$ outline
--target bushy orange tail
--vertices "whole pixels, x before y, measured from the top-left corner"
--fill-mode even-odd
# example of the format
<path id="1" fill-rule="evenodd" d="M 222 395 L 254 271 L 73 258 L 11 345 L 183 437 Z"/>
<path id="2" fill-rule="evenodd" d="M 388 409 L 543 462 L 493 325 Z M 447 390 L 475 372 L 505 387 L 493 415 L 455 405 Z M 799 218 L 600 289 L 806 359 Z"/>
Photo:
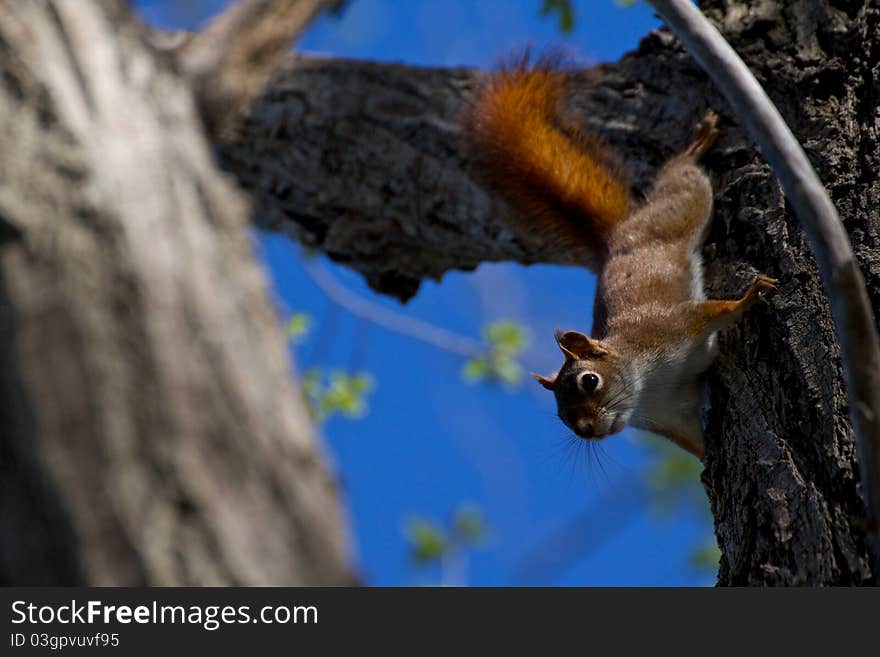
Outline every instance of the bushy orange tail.
<path id="1" fill-rule="evenodd" d="M 628 178 L 618 164 L 614 155 L 596 136 L 559 124 L 559 107 L 567 74 L 561 66 L 545 58 L 532 67 L 522 63 L 493 74 L 482 91 L 466 121 L 466 132 L 492 182 L 520 214 L 526 229 L 537 232 L 563 247 L 585 256 L 587 265 L 594 266 L 601 260 L 604 245 L 612 227 L 629 214 L 631 203 Z"/>

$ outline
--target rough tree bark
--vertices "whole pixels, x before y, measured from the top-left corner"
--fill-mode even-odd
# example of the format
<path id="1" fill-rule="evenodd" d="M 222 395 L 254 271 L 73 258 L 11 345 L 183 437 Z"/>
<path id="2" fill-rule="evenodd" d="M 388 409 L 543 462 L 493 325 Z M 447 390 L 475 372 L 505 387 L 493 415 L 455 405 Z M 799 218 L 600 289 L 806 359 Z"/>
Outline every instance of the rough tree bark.
<path id="1" fill-rule="evenodd" d="M 339 582 L 347 577 L 334 497 L 285 367 L 283 348 L 242 231 L 245 211 L 212 167 L 180 79 L 142 44 L 128 17 L 109 1 L 76 13 L 45 10 L 45 4 L 0 0 L 0 111 L 6 119 L 0 128 L 0 334 L 4 347 L 0 382 L 0 486 L 0 575 L 6 581 L 177 582 Z M 828 306 L 805 240 L 769 171 L 706 78 L 666 31 L 654 32 L 621 61 L 572 79 L 568 111 L 625 152 L 640 189 L 658 164 L 681 145 L 708 104 L 721 111 L 726 131 L 706 162 L 716 181 L 716 219 L 705 249 L 710 292 L 719 296 L 737 294 L 755 270 L 781 278 L 782 292 L 722 339 L 723 352 L 709 382 L 707 479 L 722 556 L 720 584 L 858 584 L 876 581 L 867 564 L 855 455 Z M 499 219 L 509 209 L 481 185 L 460 142 L 456 120 L 482 76 L 477 72 L 292 57 L 251 111 L 237 138 L 217 144 L 225 167 L 254 198 L 257 225 L 288 233 L 362 272 L 375 289 L 405 300 L 416 293 L 420 280 L 489 261 L 554 262 L 544 245 L 515 238 Z M 702 6 L 753 68 L 805 147 L 846 222 L 876 310 L 880 305 L 880 259 L 877 254 L 880 156 L 880 9 L 870 0 L 706 0 Z"/>
<path id="2" fill-rule="evenodd" d="M 719 584 L 864 584 L 878 581 L 868 564 L 853 441 L 829 308 L 808 246 L 772 175 L 716 90 L 671 35 L 663 29 L 646 37 L 637 49 L 618 62 L 572 79 L 569 113 L 619 147 L 633 165 L 637 186 L 642 189 L 656 166 L 681 145 L 708 105 L 719 109 L 725 119 L 722 139 L 705 161 L 717 184 L 715 221 L 705 248 L 709 289 L 715 296 L 735 296 L 756 270 L 780 278 L 783 287 L 768 306 L 722 337 L 722 354 L 710 378 L 706 480 L 722 554 Z M 449 269 L 471 269 L 483 261 L 514 260 L 525 263 L 556 261 L 540 243 L 516 239 L 499 219 L 507 208 L 481 185 L 460 142 L 456 120 L 480 80 L 480 73 L 325 59 L 292 58 L 253 109 L 239 138 L 221 146 L 225 165 L 257 199 L 259 226 L 286 232 L 361 272 L 375 289 L 404 300 L 415 294 L 423 277 L 439 278 Z M 754 71 L 802 143 L 840 211 L 861 266 L 875 310 L 880 309 L 880 257 L 877 250 L 880 185 L 880 6 L 867 0 L 706 0 L 700 4 Z"/>
<path id="3" fill-rule="evenodd" d="M 286 346 L 246 232 L 250 211 L 243 197 L 216 167 L 189 89 L 166 57 L 158 57 L 144 41 L 144 33 L 121 2 L 0 0 L 0 343 L 0 582 L 7 584 L 337 584 L 351 582 L 338 500 L 303 403 L 290 375 Z"/>

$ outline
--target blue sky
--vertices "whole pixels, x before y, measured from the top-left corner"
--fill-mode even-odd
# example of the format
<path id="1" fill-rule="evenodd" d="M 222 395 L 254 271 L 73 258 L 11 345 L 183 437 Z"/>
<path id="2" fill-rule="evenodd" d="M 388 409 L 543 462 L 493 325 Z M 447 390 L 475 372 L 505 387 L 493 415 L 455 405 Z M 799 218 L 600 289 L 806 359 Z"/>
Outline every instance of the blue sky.
<path id="1" fill-rule="evenodd" d="M 489 542 L 468 555 L 467 583 L 474 585 L 540 584 L 553 585 L 693 585 L 712 583 L 715 577 L 688 566 L 687 554 L 711 534 L 707 522 L 686 509 L 662 517 L 650 510 L 636 487 L 652 457 L 643 440 L 627 431 L 604 442 L 601 455 L 573 454 L 549 393 L 529 381 L 513 392 L 461 381 L 462 358 L 358 320 L 328 301 L 300 265 L 298 247 L 275 235 L 260 235 L 260 253 L 274 281 L 280 307 L 311 315 L 315 328 L 294 354 L 298 368 L 314 366 L 367 369 L 377 381 L 365 419 L 332 418 L 323 428 L 328 454 L 342 484 L 353 540 L 353 557 L 368 584 L 393 585 L 438 581 L 437 571 L 417 571 L 408 559 L 403 526 L 415 514 L 443 523 L 463 501 L 478 505 L 492 531 Z M 645 3 L 622 9 L 614 0 L 575 0 L 575 31 L 562 36 L 554 19 L 539 16 L 540 0 L 352 0 L 340 18 L 323 17 L 300 39 L 299 49 L 338 56 L 441 66 L 462 65 L 489 68 L 505 54 L 529 44 L 536 48 L 561 44 L 585 62 L 615 60 L 659 23 Z M 559 354 L 551 338 L 555 326 L 589 329 L 595 279 L 585 270 L 547 266 L 483 265 L 474 273 L 451 272 L 439 283 L 426 281 L 415 299 L 405 306 L 372 294 L 356 273 L 325 262 L 339 282 L 372 301 L 467 336 L 478 337 L 486 322 L 510 317 L 526 325 L 534 340 L 524 358 L 539 371 L 548 373 L 559 365 Z M 187 2 L 140 0 L 134 3 L 149 22 L 166 27 L 195 27 L 224 5 L 223 1 Z M 561 527 L 567 527 L 566 539 L 543 553 L 540 546 Z M 528 568 L 528 579 L 518 574 L 538 548 L 544 568 Z"/>

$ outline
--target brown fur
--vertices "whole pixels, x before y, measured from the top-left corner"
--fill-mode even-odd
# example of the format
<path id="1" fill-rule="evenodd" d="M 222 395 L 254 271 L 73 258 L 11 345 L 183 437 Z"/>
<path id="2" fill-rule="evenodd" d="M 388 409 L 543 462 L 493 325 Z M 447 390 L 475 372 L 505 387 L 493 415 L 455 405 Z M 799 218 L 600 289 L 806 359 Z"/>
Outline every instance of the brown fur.
<path id="1" fill-rule="evenodd" d="M 521 66 L 495 74 L 484 90 L 467 125 L 492 179 L 533 230 L 561 237 L 562 247 L 594 254 L 599 276 L 592 338 L 573 331 L 557 334 L 557 342 L 566 359 L 557 375 L 535 378 L 555 394 L 560 418 L 581 437 L 598 440 L 621 430 L 626 423 L 660 433 L 696 456 L 703 457 L 703 442 L 700 421 L 701 375 L 712 361 L 714 333 L 738 320 L 745 310 L 775 288 L 776 280 L 759 275 L 742 299 L 731 301 L 707 300 L 703 298 L 700 248 L 711 214 L 713 188 L 697 161 L 716 138 L 718 117 L 710 111 L 698 126 L 690 145 L 663 167 L 644 204 L 632 211 L 628 180 L 621 175 L 612 153 L 597 140 L 579 134 L 574 140 L 554 125 L 566 73 L 546 65 L 530 70 Z M 594 389 L 585 389 L 598 380 L 602 383 Z"/>
<path id="2" fill-rule="evenodd" d="M 584 262 L 591 265 L 601 259 L 600 251 L 616 224 L 628 216 L 632 205 L 629 180 L 614 153 L 596 136 L 560 123 L 559 110 L 567 77 L 558 57 L 544 57 L 531 69 L 526 65 L 527 56 L 490 77 L 472 111 L 466 117 L 464 123 L 468 139 L 473 145 L 490 180 L 520 213 L 519 228 L 538 232 L 561 248 L 585 251 Z"/>

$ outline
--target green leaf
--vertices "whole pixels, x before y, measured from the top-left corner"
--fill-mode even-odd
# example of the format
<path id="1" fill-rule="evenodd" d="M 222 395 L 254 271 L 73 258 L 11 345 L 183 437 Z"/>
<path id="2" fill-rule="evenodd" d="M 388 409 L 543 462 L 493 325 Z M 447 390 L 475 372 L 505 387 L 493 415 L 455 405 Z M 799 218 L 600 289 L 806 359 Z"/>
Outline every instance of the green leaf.
<path id="1" fill-rule="evenodd" d="M 493 322 L 484 329 L 485 338 L 493 352 L 512 357 L 517 355 L 529 344 L 529 338 L 526 329 L 519 323 L 513 320 L 504 319 Z"/>
<path id="2" fill-rule="evenodd" d="M 523 378 L 523 368 L 514 360 L 505 358 L 503 359 L 497 359 L 494 365 L 493 372 L 496 379 L 503 384 L 512 387 L 521 383 Z"/>
<path id="3" fill-rule="evenodd" d="M 717 571 L 720 557 L 715 540 L 711 533 L 711 524 L 712 518 L 707 497 L 700 481 L 702 466 L 699 461 L 686 453 L 668 440 L 649 433 L 640 431 L 636 434 L 643 438 L 652 458 L 644 474 L 645 484 L 651 491 L 651 507 L 654 512 L 664 516 L 680 517 L 682 513 L 690 511 L 701 521 L 705 528 L 707 539 L 689 552 L 688 561 L 691 567 L 703 571 Z"/>
<path id="4" fill-rule="evenodd" d="M 556 12 L 559 28 L 562 33 L 568 33 L 574 28 L 574 13 L 570 0 L 544 0 L 541 9 L 541 15 L 545 16 Z"/>
<path id="5" fill-rule="evenodd" d="M 679 489 L 693 485 L 698 483 L 702 467 L 698 461 L 682 450 L 677 449 L 659 457 L 649 475 L 649 482 L 656 491 Z"/>
<path id="6" fill-rule="evenodd" d="M 689 564 L 693 569 L 701 571 L 718 572 L 721 553 L 714 539 L 704 545 L 693 550 L 689 556 Z"/>
<path id="7" fill-rule="evenodd" d="M 525 328 L 515 320 L 498 320 L 484 327 L 483 333 L 489 352 L 484 356 L 473 358 L 466 362 L 462 370 L 462 376 L 467 382 L 488 381 L 512 387 L 518 385 L 523 380 L 523 369 L 515 359 L 529 343 L 529 335 Z"/>
<path id="8" fill-rule="evenodd" d="M 490 367 L 489 369 L 488 359 L 483 357 L 471 359 L 465 363 L 462 369 L 462 375 L 465 380 L 469 382 L 479 381 L 485 379 L 489 374 Z"/>
<path id="9" fill-rule="evenodd" d="M 410 556 L 417 565 L 424 566 L 435 562 L 439 562 L 450 548 L 450 542 L 444 531 L 435 524 L 421 517 L 415 517 L 408 522 L 405 533 L 409 543 Z"/>
<path id="10" fill-rule="evenodd" d="M 285 337 L 295 344 L 300 344 L 311 327 L 311 317 L 304 313 L 296 313 L 288 319 L 284 326 Z"/>
<path id="11" fill-rule="evenodd" d="M 686 505 L 702 514 L 708 511 L 706 495 L 700 480 L 702 465 L 699 461 L 676 446 L 670 441 L 645 432 L 644 436 L 647 446 L 654 456 L 645 474 L 645 483 L 653 492 L 652 498 L 654 509 L 662 513 L 679 512 L 682 506 Z"/>
<path id="12" fill-rule="evenodd" d="M 478 507 L 471 504 L 463 504 L 456 511 L 453 521 L 453 533 L 465 544 L 473 544 L 482 541 L 487 536 L 488 532 L 486 524 Z"/>
<path id="13" fill-rule="evenodd" d="M 478 507 L 472 504 L 465 503 L 458 506 L 447 526 L 440 526 L 420 516 L 411 517 L 404 526 L 404 534 L 407 540 L 409 556 L 415 566 L 420 567 L 439 566 L 441 571 L 441 582 L 458 581 L 458 567 L 455 573 L 449 571 L 456 566 L 462 567 L 466 562 L 469 550 L 480 546 L 489 535 L 489 530 Z M 454 573 L 456 580 L 450 579 Z"/>
<path id="14" fill-rule="evenodd" d="M 332 374 L 330 378 L 330 384 L 323 397 L 321 404 L 325 417 L 335 412 L 340 413 L 350 418 L 359 418 L 365 415 L 367 408 L 365 395 L 372 390 L 373 384 L 372 377 L 364 372 L 354 375 L 338 371 Z"/>
<path id="15" fill-rule="evenodd" d="M 362 418 L 368 410 L 366 397 L 374 389 L 374 380 L 370 374 L 362 372 L 354 375 L 340 371 L 334 371 L 326 382 L 320 368 L 311 368 L 303 374 L 302 386 L 310 409 L 314 418 L 319 421 L 325 421 L 337 413 L 352 419 Z"/>

